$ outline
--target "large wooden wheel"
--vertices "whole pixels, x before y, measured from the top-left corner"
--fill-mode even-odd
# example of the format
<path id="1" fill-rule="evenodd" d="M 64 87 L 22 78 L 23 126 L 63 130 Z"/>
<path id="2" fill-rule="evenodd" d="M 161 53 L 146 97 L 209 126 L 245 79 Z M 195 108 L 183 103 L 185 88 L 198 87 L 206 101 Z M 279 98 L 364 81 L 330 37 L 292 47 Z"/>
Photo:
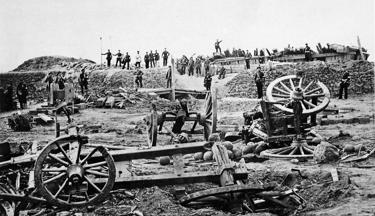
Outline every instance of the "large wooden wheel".
<path id="1" fill-rule="evenodd" d="M 208 92 L 206 93 L 205 102 L 205 111 L 204 115 L 201 115 L 201 120 L 200 124 L 203 125 L 204 129 L 204 136 L 207 141 L 208 139 L 211 134 L 216 132 L 217 126 L 217 89 L 212 89 L 212 92 Z"/>
<path id="2" fill-rule="evenodd" d="M 291 146 L 274 149 L 272 149 L 266 150 L 261 152 L 261 156 L 272 158 L 273 158 L 294 159 L 292 158 L 300 159 L 305 158 L 303 159 L 313 158 L 313 155 L 315 147 L 313 146 L 309 146 L 306 142 L 305 140 L 294 140 L 291 145 Z"/>
<path id="3" fill-rule="evenodd" d="M 104 147 L 89 148 L 85 148 L 84 145 L 87 141 L 87 137 L 73 135 L 69 136 L 62 136 L 49 143 L 41 152 L 35 163 L 35 181 L 36 187 L 42 196 L 49 202 L 55 205 L 66 207 L 79 207 L 93 204 L 99 202 L 108 195 L 114 184 L 116 174 L 114 160 Z M 106 184 L 97 184 L 95 181 L 99 179 Z"/>
<path id="4" fill-rule="evenodd" d="M 281 110 L 289 113 L 293 113 L 293 109 L 290 107 L 288 107 L 288 102 L 292 99 L 296 99 L 297 96 L 302 106 L 303 111 L 302 114 L 307 115 L 316 113 L 323 110 L 328 106 L 330 99 L 330 93 L 328 89 L 322 82 L 318 81 L 313 81 L 307 82 L 303 77 L 299 77 L 296 75 L 290 75 L 288 76 L 280 77 L 270 83 L 266 91 L 266 96 L 269 102 L 277 102 L 281 104 L 275 104 L 276 107 Z"/>

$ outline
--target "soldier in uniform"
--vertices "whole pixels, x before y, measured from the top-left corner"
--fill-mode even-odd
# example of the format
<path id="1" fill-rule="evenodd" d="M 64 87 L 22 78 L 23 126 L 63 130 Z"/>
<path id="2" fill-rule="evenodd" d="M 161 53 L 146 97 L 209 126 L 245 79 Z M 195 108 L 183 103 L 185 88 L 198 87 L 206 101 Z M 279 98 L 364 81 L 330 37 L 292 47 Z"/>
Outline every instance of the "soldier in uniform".
<path id="1" fill-rule="evenodd" d="M 81 92 L 83 96 L 84 94 L 84 90 L 86 90 L 86 95 L 88 91 L 88 77 L 86 73 L 85 74 L 85 69 L 84 67 L 81 71 L 81 73 L 79 77 L 79 84 L 81 88 Z"/>
<path id="2" fill-rule="evenodd" d="M 131 68 L 129 67 L 131 59 L 129 54 L 128 53 L 127 51 L 126 54 L 124 57 L 124 61 L 122 69 L 125 69 L 126 66 L 127 70 L 128 70 Z"/>
<path id="3" fill-rule="evenodd" d="M 167 84 L 167 88 L 171 88 L 172 78 L 172 73 L 171 66 L 169 66 L 168 69 L 166 76 Z"/>
<path id="4" fill-rule="evenodd" d="M 157 51 L 156 49 L 155 51 L 154 58 L 156 67 L 157 67 L 161 66 L 159 64 L 160 56 L 158 52 Z"/>
<path id="5" fill-rule="evenodd" d="M 27 108 L 27 99 L 28 91 L 26 85 L 22 82 L 21 81 L 17 87 L 16 94 L 17 92 L 17 97 L 19 101 L 20 105 L 20 108 L 23 109 Z"/>
<path id="6" fill-rule="evenodd" d="M 350 76 L 348 72 L 345 72 L 343 76 L 340 83 L 339 95 L 339 99 L 342 99 L 342 95 L 344 92 L 344 99 L 347 99 L 348 95 L 348 88 L 350 84 Z"/>
<path id="7" fill-rule="evenodd" d="M 219 52 L 221 55 L 221 49 L 220 44 L 222 41 L 221 39 L 219 42 L 218 38 L 215 43 L 215 49 L 217 54 Z"/>
<path id="8" fill-rule="evenodd" d="M 210 73 L 206 73 L 204 80 L 204 87 L 205 87 L 208 92 L 211 88 L 212 77 Z"/>
<path id="9" fill-rule="evenodd" d="M 219 74 L 218 79 L 224 79 L 226 74 L 226 69 L 222 66 L 219 71 Z"/>
<path id="10" fill-rule="evenodd" d="M 197 56 L 195 63 L 196 74 L 197 76 L 201 76 L 201 59 L 198 57 Z"/>
<path id="11" fill-rule="evenodd" d="M 135 66 L 136 68 L 140 68 L 141 62 L 141 57 L 139 53 L 139 51 L 137 51 L 136 60 Z"/>
<path id="12" fill-rule="evenodd" d="M 305 61 L 311 61 L 311 50 L 307 43 L 306 42 L 304 51 L 305 53 Z"/>
<path id="13" fill-rule="evenodd" d="M 143 77 L 141 76 L 143 76 L 143 72 L 138 68 L 136 74 L 135 73 L 136 77 L 135 82 L 137 84 L 137 88 L 143 88 L 143 84 L 142 81 Z"/>
<path id="14" fill-rule="evenodd" d="M 117 67 L 118 63 L 121 68 L 122 53 L 121 53 L 119 49 L 117 54 L 114 55 L 117 56 L 116 61 L 115 67 Z"/>
<path id="15" fill-rule="evenodd" d="M 154 56 L 153 51 L 152 53 L 152 49 L 149 54 L 149 56 L 150 68 L 151 68 L 155 67 Z"/>
<path id="16" fill-rule="evenodd" d="M 145 64 L 145 68 L 148 69 L 149 67 L 149 55 L 147 51 L 144 57 Z"/>
<path id="17" fill-rule="evenodd" d="M 167 66 L 168 60 L 169 55 L 170 55 L 168 51 L 165 49 L 167 48 L 165 48 L 162 54 L 163 60 L 163 66 Z"/>
<path id="18" fill-rule="evenodd" d="M 247 50 L 246 51 L 245 59 L 246 65 L 246 69 L 250 69 L 250 60 L 252 56 L 251 57 L 251 53 Z"/>
<path id="19" fill-rule="evenodd" d="M 109 49 L 108 49 L 107 53 L 102 54 L 102 55 L 106 55 L 107 65 L 109 68 L 111 65 L 112 53 L 111 53 Z"/>
<path id="20" fill-rule="evenodd" d="M 190 57 L 190 59 L 188 65 L 188 76 L 193 76 L 194 74 L 194 62 L 193 57 Z"/>
<path id="21" fill-rule="evenodd" d="M 262 98 L 263 96 L 263 87 L 265 80 L 264 74 L 261 70 L 261 68 L 259 65 L 257 68 L 256 74 L 255 72 L 254 79 L 256 84 L 257 90 L 258 99 Z"/>

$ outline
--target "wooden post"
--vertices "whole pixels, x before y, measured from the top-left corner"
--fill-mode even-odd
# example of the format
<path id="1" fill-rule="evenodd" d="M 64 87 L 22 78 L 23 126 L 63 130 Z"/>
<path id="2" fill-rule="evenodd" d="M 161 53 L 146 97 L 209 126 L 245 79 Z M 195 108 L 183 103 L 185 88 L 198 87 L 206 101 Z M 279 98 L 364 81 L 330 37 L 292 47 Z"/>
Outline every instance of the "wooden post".
<path id="1" fill-rule="evenodd" d="M 172 67 L 171 74 L 171 80 L 172 78 L 171 85 L 171 99 L 174 103 L 175 99 L 175 77 L 174 75 L 175 71 L 175 67 L 174 60 L 175 59 L 171 58 L 171 69 Z"/>
<path id="2" fill-rule="evenodd" d="M 360 53 L 362 61 L 363 60 L 365 60 L 364 55 L 362 51 L 362 49 L 360 41 L 359 36 L 357 36 L 357 41 Z"/>
<path id="3" fill-rule="evenodd" d="M 57 121 L 55 124 L 55 136 L 56 138 L 60 136 L 60 125 Z"/>

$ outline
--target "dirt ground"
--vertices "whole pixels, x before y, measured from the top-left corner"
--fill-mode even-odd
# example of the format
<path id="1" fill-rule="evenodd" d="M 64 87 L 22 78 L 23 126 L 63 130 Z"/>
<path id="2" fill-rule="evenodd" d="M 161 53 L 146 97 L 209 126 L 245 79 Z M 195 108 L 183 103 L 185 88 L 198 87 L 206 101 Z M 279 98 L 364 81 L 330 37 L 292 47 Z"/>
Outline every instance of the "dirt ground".
<path id="1" fill-rule="evenodd" d="M 358 168 L 358 165 L 375 165 L 375 158 L 373 157 L 362 162 L 347 164 L 343 163 L 317 164 L 312 160 L 295 164 L 288 160 L 272 159 L 259 163 L 250 162 L 246 164 L 249 174 L 248 178 L 250 182 L 259 182 L 263 183 L 272 182 L 282 183 L 288 174 L 293 174 L 291 169 L 301 169 L 302 176 L 296 176 L 293 187 L 298 188 L 300 194 L 306 201 L 304 208 L 299 209 L 296 215 L 375 215 L 375 168 Z M 224 210 L 212 208 L 192 209 L 179 205 L 173 195 L 174 186 L 166 186 L 116 191 L 102 204 L 82 209 L 74 209 L 69 212 L 87 212 L 98 215 L 126 215 L 134 206 L 145 215 L 233 215 Z M 126 110 L 114 109 L 99 109 L 89 108 L 81 110 L 78 114 L 73 115 L 74 123 L 84 125 L 83 133 L 89 136 L 89 143 L 131 147 L 139 147 L 146 146 L 146 128 L 143 119 L 148 112 L 144 111 L 129 114 Z M 351 98 L 347 100 L 332 99 L 329 107 L 351 111 L 329 118 L 342 118 L 365 117 L 370 118 L 370 123 L 362 124 L 334 124 L 314 127 L 316 131 L 333 144 L 340 148 L 347 144 L 363 144 L 368 151 L 375 148 L 374 95 L 365 95 Z M 0 118 L 0 141 L 11 139 L 31 141 L 36 141 L 40 149 L 54 138 L 54 125 L 37 125 L 29 132 L 13 132 L 7 125 L 6 117 L 10 113 L 1 113 Z M 243 125 L 242 113 L 256 104 L 256 100 L 231 98 L 219 99 L 219 124 L 232 124 Z M 142 160 L 138 163 L 144 164 L 137 174 L 157 174 L 171 172 L 173 166 L 160 166 L 157 159 L 153 160 Z M 188 166 L 189 170 L 195 171 L 212 169 L 212 163 L 200 162 L 194 162 L 191 155 L 186 155 L 185 160 L 192 161 Z M 216 186 L 208 183 L 201 184 L 186 185 L 187 191 L 192 192 Z M 158 145 L 165 145 L 169 143 L 170 135 L 158 135 Z M 333 168 L 337 168 L 340 181 L 332 183 L 330 173 Z M 336 138 L 340 130 L 348 132 L 349 136 Z M 200 134 L 190 138 L 195 141 L 204 140 Z M 60 115 L 59 119 L 62 124 L 66 123 L 66 118 Z M 58 209 L 49 209 L 44 213 L 62 211 Z M 270 215 L 269 213 L 255 214 L 248 213 L 247 215 Z M 233 106 L 233 102 L 239 105 Z M 171 123 L 166 126 L 171 127 Z"/>

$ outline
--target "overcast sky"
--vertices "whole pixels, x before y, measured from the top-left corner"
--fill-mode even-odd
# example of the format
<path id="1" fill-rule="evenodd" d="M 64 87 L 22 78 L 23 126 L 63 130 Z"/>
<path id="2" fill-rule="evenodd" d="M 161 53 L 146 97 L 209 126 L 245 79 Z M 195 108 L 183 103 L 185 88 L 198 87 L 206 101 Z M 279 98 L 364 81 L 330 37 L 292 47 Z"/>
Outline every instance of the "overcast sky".
<path id="1" fill-rule="evenodd" d="M 109 48 L 113 51 L 119 50 L 129 52 L 133 57 L 137 49 L 143 54 L 151 49 L 159 51 L 166 48 L 175 56 L 197 54 L 211 55 L 214 49 L 213 43 L 217 39 L 222 39 L 222 49 L 228 49 L 238 48 L 252 50 L 256 48 L 281 49 L 289 44 L 295 47 L 302 47 L 306 41 L 314 50 L 317 43 L 338 43 L 348 45 L 357 45 L 356 36 L 360 36 L 362 45 L 368 49 L 373 61 L 375 53 L 374 34 L 374 0 L 214 0 L 102 0 L 0 0 L 0 71 L 7 71 L 13 69 L 24 61 L 30 58 L 47 55 L 56 55 L 87 58 L 100 63 L 100 37 L 103 36 L 103 50 Z"/>

